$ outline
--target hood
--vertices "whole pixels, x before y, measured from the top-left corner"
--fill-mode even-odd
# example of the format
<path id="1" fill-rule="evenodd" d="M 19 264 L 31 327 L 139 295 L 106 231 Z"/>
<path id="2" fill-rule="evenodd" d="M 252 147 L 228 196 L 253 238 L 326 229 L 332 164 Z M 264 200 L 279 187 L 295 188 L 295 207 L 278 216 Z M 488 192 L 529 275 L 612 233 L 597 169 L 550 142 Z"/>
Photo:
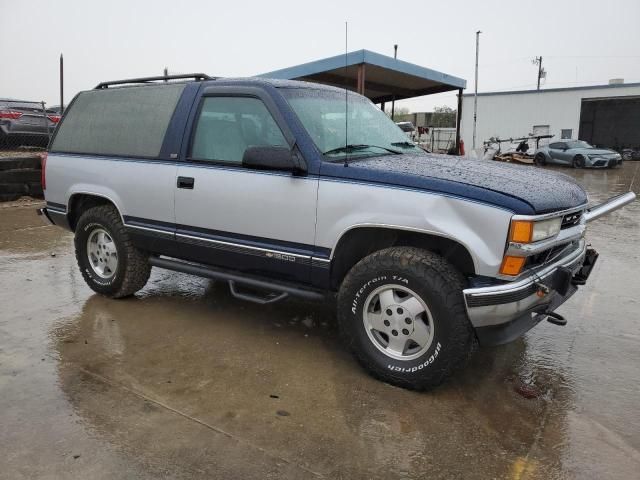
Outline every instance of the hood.
<path id="1" fill-rule="evenodd" d="M 618 153 L 614 151 L 606 149 L 586 148 L 582 148 L 578 149 L 572 149 L 571 151 L 576 153 L 583 154 L 587 156 L 600 155 L 618 155 Z"/>
<path id="2" fill-rule="evenodd" d="M 587 202 L 586 192 L 576 181 L 569 176 L 535 167 L 445 155 L 404 154 L 351 160 L 347 169 L 340 165 L 342 172 L 336 171 L 339 175 L 370 181 L 439 192 L 495 205 L 511 210 L 519 214 L 539 214 L 562 210 L 582 205 Z"/>

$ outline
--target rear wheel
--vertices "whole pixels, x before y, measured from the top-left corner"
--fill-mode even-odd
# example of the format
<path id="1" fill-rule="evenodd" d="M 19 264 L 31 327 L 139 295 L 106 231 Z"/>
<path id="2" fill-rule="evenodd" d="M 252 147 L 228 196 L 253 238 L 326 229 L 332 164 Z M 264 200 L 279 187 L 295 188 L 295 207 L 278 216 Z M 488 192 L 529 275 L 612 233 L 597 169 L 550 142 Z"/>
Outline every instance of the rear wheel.
<path id="1" fill-rule="evenodd" d="M 535 155 L 534 159 L 534 163 L 538 166 L 544 166 L 546 163 L 546 159 L 544 155 L 545 154 L 539 153 Z"/>
<path id="2" fill-rule="evenodd" d="M 464 279 L 453 267 L 440 256 L 418 248 L 394 247 L 373 253 L 354 266 L 343 282 L 338 297 L 338 317 L 342 335 L 358 360 L 372 375 L 391 384 L 419 390 L 429 389 L 438 385 L 464 363 L 476 346 L 476 338 L 467 316 L 462 295 Z"/>
<path id="3" fill-rule="evenodd" d="M 585 162 L 584 157 L 580 155 L 576 155 L 572 160 L 572 164 L 573 168 L 584 168 L 585 164 Z"/>
<path id="4" fill-rule="evenodd" d="M 149 277 L 151 268 L 146 254 L 134 247 L 116 209 L 108 204 L 87 209 L 81 216 L 76 227 L 74 241 L 77 261 L 82 274 L 88 286 L 98 293 L 114 298 L 126 297 L 143 288 Z"/>

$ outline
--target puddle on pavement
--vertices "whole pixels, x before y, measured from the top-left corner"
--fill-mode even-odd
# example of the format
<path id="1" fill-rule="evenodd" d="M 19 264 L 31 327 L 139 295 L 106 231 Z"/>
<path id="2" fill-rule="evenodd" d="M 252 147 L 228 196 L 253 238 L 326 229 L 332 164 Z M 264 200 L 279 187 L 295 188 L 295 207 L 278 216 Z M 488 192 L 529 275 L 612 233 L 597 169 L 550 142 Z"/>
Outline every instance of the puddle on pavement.
<path id="1" fill-rule="evenodd" d="M 156 269 L 148 286 L 134 298 L 116 301 L 94 295 L 83 283 L 73 259 L 71 235 L 54 228 L 34 228 L 31 217 L 12 211 L 5 230 L 0 230 L 0 339 L 0 424 L 0 449 L 10 453 L 8 471 L 17 471 L 31 460 L 35 474 L 51 468 L 83 476 L 91 465 L 122 477 L 227 472 L 226 478 L 312 478 L 315 472 L 330 478 L 421 478 L 428 471 L 430 478 L 631 478 L 640 466 L 640 448 L 637 367 L 640 363 L 637 280 L 640 209 L 637 203 L 591 228 L 589 239 L 602 254 L 589 285 L 560 309 L 570 322 L 564 329 L 544 323 L 510 345 L 479 351 L 465 370 L 432 393 L 416 393 L 392 387 L 368 377 L 339 341 L 332 302 L 316 304 L 291 301 L 270 306 L 258 306 L 233 299 L 224 284 Z M 567 171 L 588 187 L 592 201 L 627 190 L 635 165 L 625 165 L 625 172 Z"/>

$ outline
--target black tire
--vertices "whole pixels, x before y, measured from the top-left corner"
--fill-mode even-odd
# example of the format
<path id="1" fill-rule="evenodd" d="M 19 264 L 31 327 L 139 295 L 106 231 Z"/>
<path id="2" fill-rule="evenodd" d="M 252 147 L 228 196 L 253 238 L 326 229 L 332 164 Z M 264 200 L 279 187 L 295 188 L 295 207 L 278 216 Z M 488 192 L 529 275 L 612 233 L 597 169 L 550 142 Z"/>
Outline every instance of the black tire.
<path id="1" fill-rule="evenodd" d="M 584 168 L 585 164 L 585 159 L 581 155 L 577 155 L 573 158 L 572 163 L 572 167 L 575 168 Z"/>
<path id="2" fill-rule="evenodd" d="M 17 200 L 17 199 L 21 198 L 23 194 L 19 193 L 4 193 L 0 192 L 0 202 L 11 201 Z"/>
<path id="3" fill-rule="evenodd" d="M 41 176 L 41 170 L 32 169 L 26 168 L 20 168 L 22 169 L 17 169 L 0 171 L 0 183 L 23 183 L 40 182 Z"/>
<path id="4" fill-rule="evenodd" d="M 36 170 L 41 171 L 41 158 L 38 156 L 32 156 L 28 157 L 5 157 L 0 160 L 0 171 L 12 170 L 27 169 Z"/>
<path id="5" fill-rule="evenodd" d="M 366 257 L 354 266 L 343 281 L 338 296 L 338 319 L 342 336 L 362 366 L 377 378 L 394 385 L 417 390 L 425 390 L 437 386 L 464 364 L 476 347 L 477 339 L 467 316 L 462 293 L 464 278 L 456 269 L 440 256 L 418 248 L 408 247 L 392 247 L 374 253 Z M 423 300 L 431 314 L 433 325 L 433 336 L 429 348 L 417 358 L 406 360 L 396 359 L 381 351 L 370 337 L 364 322 L 363 311 L 367 298 L 385 284 L 398 284 L 413 291 Z"/>
<path id="6" fill-rule="evenodd" d="M 536 156 L 535 154 L 534 161 L 535 165 L 539 166 L 543 166 L 546 165 L 546 159 L 544 155 L 545 154 L 539 153 Z"/>
<path id="7" fill-rule="evenodd" d="M 0 193 L 7 194 L 13 194 L 17 193 L 26 195 L 28 192 L 28 186 L 23 183 L 0 183 Z"/>
<path id="8" fill-rule="evenodd" d="M 93 207 L 87 210 L 81 215 L 76 226 L 74 242 L 77 262 L 84 279 L 90 288 L 96 292 L 112 298 L 120 298 L 129 296 L 144 287 L 149 277 L 151 268 L 148 262 L 148 255 L 134 247 L 115 207 L 107 205 Z M 87 243 L 92 232 L 97 229 L 104 229 L 112 239 L 117 250 L 117 266 L 112 278 L 101 278 L 94 270 L 88 257 L 87 248 Z"/>

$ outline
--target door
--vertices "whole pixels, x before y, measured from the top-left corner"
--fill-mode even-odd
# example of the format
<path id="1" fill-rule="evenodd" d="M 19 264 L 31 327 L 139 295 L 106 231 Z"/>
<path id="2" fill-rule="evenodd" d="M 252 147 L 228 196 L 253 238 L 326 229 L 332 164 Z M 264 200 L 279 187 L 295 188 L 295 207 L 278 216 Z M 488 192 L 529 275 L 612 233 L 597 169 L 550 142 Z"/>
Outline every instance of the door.
<path id="1" fill-rule="evenodd" d="M 533 127 L 533 131 L 532 135 L 534 136 L 549 135 L 550 128 L 549 125 L 534 125 Z M 543 138 L 539 140 L 538 147 L 540 147 L 544 146 L 548 144 L 549 140 L 548 138 Z"/>
<path id="2" fill-rule="evenodd" d="M 579 139 L 594 145 L 620 150 L 626 147 L 636 148 L 640 143 L 640 101 L 640 96 L 626 96 L 620 97 L 589 99 L 582 99 L 580 116 Z"/>
<path id="3" fill-rule="evenodd" d="M 297 175 L 284 171 L 269 171 L 244 168 L 241 163 L 244 152 L 249 146 L 294 146 L 294 138 L 282 120 L 279 112 L 268 96 L 259 89 L 242 89 L 235 93 L 227 87 L 210 87 L 202 99 L 189 136 L 189 145 L 183 163 L 178 167 L 175 199 L 176 235 L 183 257 L 221 267 L 301 282 L 309 281 L 315 231 L 318 179 Z"/>
<path id="4" fill-rule="evenodd" d="M 549 144 L 549 154 L 552 159 L 556 162 L 565 164 L 566 163 L 570 163 L 569 155 L 566 152 L 567 148 L 567 144 L 564 142 L 557 142 Z"/>

